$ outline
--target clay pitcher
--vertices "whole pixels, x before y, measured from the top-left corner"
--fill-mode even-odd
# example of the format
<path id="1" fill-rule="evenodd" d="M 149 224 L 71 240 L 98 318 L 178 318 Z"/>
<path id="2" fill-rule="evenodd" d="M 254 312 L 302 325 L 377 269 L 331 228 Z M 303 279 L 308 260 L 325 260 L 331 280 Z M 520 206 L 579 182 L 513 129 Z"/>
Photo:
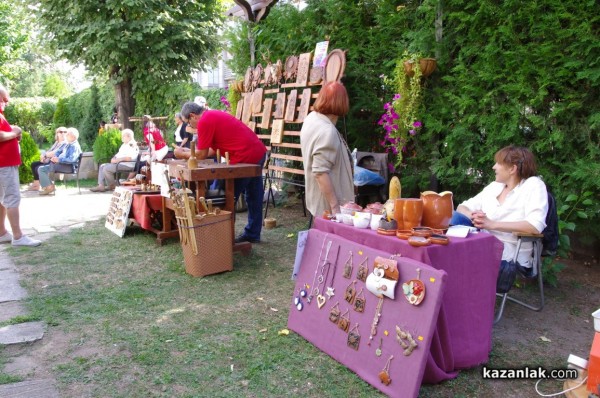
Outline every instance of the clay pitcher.
<path id="1" fill-rule="evenodd" d="M 422 218 L 423 212 L 423 199 L 409 198 L 404 200 L 402 215 L 403 221 L 403 229 L 411 229 L 421 225 Z"/>
<path id="2" fill-rule="evenodd" d="M 448 229 L 450 221 L 452 217 L 453 207 L 453 196 L 452 192 L 446 191 L 438 194 L 438 193 L 431 191 L 426 191 L 421 193 L 421 198 L 423 201 L 423 210 L 422 225 L 436 229 Z"/>
<path id="3" fill-rule="evenodd" d="M 394 208 L 393 217 L 396 221 L 398 225 L 398 230 L 402 230 L 405 229 L 404 226 L 404 221 L 403 217 L 404 205 L 407 199 L 405 198 L 398 198 L 394 200 Z"/>
<path id="4" fill-rule="evenodd" d="M 187 165 L 189 169 L 193 169 L 198 168 L 198 162 L 195 155 L 195 142 L 192 142 L 192 144 L 190 147 L 190 156 L 188 160 Z"/>

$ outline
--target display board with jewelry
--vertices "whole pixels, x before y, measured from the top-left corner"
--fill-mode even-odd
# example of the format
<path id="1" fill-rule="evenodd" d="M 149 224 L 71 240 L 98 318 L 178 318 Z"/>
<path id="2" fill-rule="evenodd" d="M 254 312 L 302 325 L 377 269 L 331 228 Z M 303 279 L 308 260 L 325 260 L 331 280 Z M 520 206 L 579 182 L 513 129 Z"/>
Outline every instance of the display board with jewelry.
<path id="1" fill-rule="evenodd" d="M 447 274 L 420 262 L 367 247 L 335 235 L 312 229 L 308 234 L 296 280 L 296 284 L 290 307 L 288 326 L 324 352 L 353 371 L 364 380 L 390 397 L 414 397 L 418 395 L 436 326 Z"/>

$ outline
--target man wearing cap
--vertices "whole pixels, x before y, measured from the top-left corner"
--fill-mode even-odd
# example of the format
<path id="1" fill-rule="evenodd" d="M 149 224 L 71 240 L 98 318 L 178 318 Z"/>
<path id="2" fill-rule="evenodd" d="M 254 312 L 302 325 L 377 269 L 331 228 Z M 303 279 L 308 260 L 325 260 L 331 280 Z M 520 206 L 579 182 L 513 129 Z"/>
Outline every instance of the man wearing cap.
<path id="1" fill-rule="evenodd" d="M 244 163 L 255 164 L 263 166 L 265 160 L 266 148 L 253 131 L 229 113 L 218 110 L 207 110 L 194 102 L 188 102 L 183 105 L 181 112 L 182 117 L 190 124 L 197 127 L 198 137 L 196 144 L 196 157 L 201 160 L 213 155 L 215 151 L 219 150 L 221 154 L 230 153 L 230 164 Z M 248 221 L 243 233 L 236 238 L 236 243 L 244 242 L 259 243 L 262 227 L 262 213 L 263 193 L 262 176 L 242 178 L 235 179 L 235 202 L 241 193 L 245 192 L 248 209 Z"/>
<path id="2" fill-rule="evenodd" d="M 12 242 L 12 246 L 39 246 L 41 241 L 33 239 L 23 234 L 20 228 L 19 208 L 21 196 L 20 195 L 19 174 L 18 169 L 21 162 L 19 143 L 22 131 L 19 127 L 10 125 L 4 116 L 3 112 L 10 99 L 7 89 L 0 85 L 0 243 L 5 243 Z M 4 222 L 7 217 L 12 229 L 12 234 L 6 230 Z"/>

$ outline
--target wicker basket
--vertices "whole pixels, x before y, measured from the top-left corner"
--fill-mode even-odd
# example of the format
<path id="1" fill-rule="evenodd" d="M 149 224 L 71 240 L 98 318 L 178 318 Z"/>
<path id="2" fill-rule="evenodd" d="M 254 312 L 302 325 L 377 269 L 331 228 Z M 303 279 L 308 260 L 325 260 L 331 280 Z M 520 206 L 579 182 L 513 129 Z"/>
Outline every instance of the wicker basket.
<path id="1" fill-rule="evenodd" d="M 193 219 L 193 228 L 179 225 L 184 235 L 188 229 L 187 239 L 181 237 L 186 272 L 191 275 L 197 277 L 201 277 L 212 274 L 233 270 L 232 213 L 226 211 L 222 211 L 217 215 L 209 215 L 202 217 L 202 213 Z M 197 254 L 194 253 L 194 245 L 191 239 L 195 239 L 195 245 L 197 249 Z"/>

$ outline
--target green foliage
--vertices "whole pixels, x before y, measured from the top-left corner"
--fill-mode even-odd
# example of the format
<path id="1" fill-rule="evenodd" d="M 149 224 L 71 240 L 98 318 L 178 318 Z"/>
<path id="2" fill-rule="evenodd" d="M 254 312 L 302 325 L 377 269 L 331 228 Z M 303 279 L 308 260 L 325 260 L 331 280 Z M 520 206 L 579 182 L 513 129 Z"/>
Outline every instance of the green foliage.
<path id="1" fill-rule="evenodd" d="M 99 101 L 98 88 L 93 84 L 90 90 L 90 100 L 88 104 L 87 114 L 81 127 L 79 130 L 80 133 L 79 142 L 84 151 L 91 148 L 98 134 L 99 126 L 102 119 L 101 111 Z"/>
<path id="2" fill-rule="evenodd" d="M 580 194 L 569 194 L 565 200 L 564 204 L 558 206 L 557 211 L 559 219 L 559 243 L 557 253 L 557 258 L 567 258 L 571 250 L 571 245 L 569 233 L 575 233 L 577 225 L 576 220 L 588 220 L 593 212 L 592 207 L 594 204 L 592 198 L 594 193 L 587 191 Z M 544 280 L 552 286 L 556 286 L 558 281 L 557 274 L 567 266 L 555 258 L 545 257 L 543 266 Z"/>
<path id="3" fill-rule="evenodd" d="M 14 71 L 10 67 L 10 62 L 18 59 L 20 53 L 28 40 L 28 29 L 25 21 L 19 10 L 14 6 L 13 2 L 9 2 L 4 0 L 0 0 L 0 29 L 2 33 L 0 37 L 0 84 L 7 85 L 8 82 L 3 80 L 11 77 Z"/>
<path id="4" fill-rule="evenodd" d="M 56 104 L 54 99 L 50 98 L 12 98 L 5 111 L 5 115 L 11 124 L 21 127 L 24 131 L 28 131 L 31 135 L 34 141 L 40 145 L 44 143 L 46 139 L 39 131 L 44 126 L 51 124 Z"/>
<path id="5" fill-rule="evenodd" d="M 109 129 L 108 131 L 101 135 L 97 137 L 93 145 L 94 161 L 99 164 L 106 163 L 110 162 L 111 158 L 117 153 L 122 142 L 121 139 L 121 132 L 117 129 Z"/>
<path id="6" fill-rule="evenodd" d="M 54 72 L 45 77 L 45 78 L 42 90 L 42 95 L 46 97 L 64 98 L 71 94 L 70 88 L 64 78 L 58 73 Z"/>
<path id="7" fill-rule="evenodd" d="M 122 93 L 129 96 L 123 100 L 130 105 L 130 92 L 152 91 L 166 83 L 186 80 L 193 69 L 201 69 L 207 66 L 207 60 L 214 59 L 219 48 L 217 31 L 222 24 L 224 15 L 220 0 L 209 0 L 198 2 L 158 0 L 151 2 L 128 1 L 124 2 L 99 2 L 92 0 L 71 1 L 67 0 L 30 1 L 39 6 L 39 22 L 50 41 L 50 45 L 60 54 L 73 63 L 83 63 L 87 69 L 98 76 L 108 76 L 112 84 L 121 84 Z"/>
<path id="8" fill-rule="evenodd" d="M 534 2 L 477 2 L 425 0 L 418 2 L 377 1 L 309 0 L 305 9 L 301 11 L 290 5 L 277 3 L 265 21 L 253 26 L 238 25 L 230 50 L 236 63 L 230 64 L 238 74 L 243 75 L 249 63 L 248 28 L 256 37 L 257 62 L 273 61 L 313 50 L 316 42 L 329 39 L 331 48 L 347 49 L 347 63 L 343 80 L 349 91 L 351 110 L 345 121 L 348 131 L 349 144 L 363 150 L 384 151 L 380 144 L 384 131 L 376 125 L 386 101 L 395 94 L 384 85 L 380 76 L 391 76 L 399 56 L 405 51 L 436 57 L 438 68 L 430 77 L 422 79 L 422 99 L 426 109 L 422 120 L 424 127 L 415 138 L 414 156 L 406 157 L 402 173 L 403 189 L 416 193 L 429 189 L 454 191 L 456 204 L 474 195 L 493 179 L 493 155 L 499 149 L 510 144 L 528 146 L 538 157 L 539 171 L 560 202 L 572 192 L 585 191 L 600 193 L 600 40 L 598 28 L 600 21 L 600 3 L 592 1 L 580 2 L 545 0 Z M 594 200 L 591 214 L 596 223 L 599 217 L 600 201 Z M 436 42 L 436 17 L 442 14 L 441 34 Z M 600 232 L 595 228 L 589 231 L 598 238 Z"/>
<path id="9" fill-rule="evenodd" d="M 63 126 L 65 127 L 71 125 L 71 119 L 68 104 L 70 99 L 66 98 L 61 98 L 57 103 L 56 110 L 53 116 L 53 124 L 58 127 Z"/>
<path id="10" fill-rule="evenodd" d="M 21 153 L 21 158 L 22 162 L 19 168 L 19 178 L 21 183 L 28 183 L 33 181 L 33 175 L 31 169 L 31 163 L 40 160 L 40 152 L 35 142 L 29 133 L 23 131 L 22 136 L 20 143 Z"/>

